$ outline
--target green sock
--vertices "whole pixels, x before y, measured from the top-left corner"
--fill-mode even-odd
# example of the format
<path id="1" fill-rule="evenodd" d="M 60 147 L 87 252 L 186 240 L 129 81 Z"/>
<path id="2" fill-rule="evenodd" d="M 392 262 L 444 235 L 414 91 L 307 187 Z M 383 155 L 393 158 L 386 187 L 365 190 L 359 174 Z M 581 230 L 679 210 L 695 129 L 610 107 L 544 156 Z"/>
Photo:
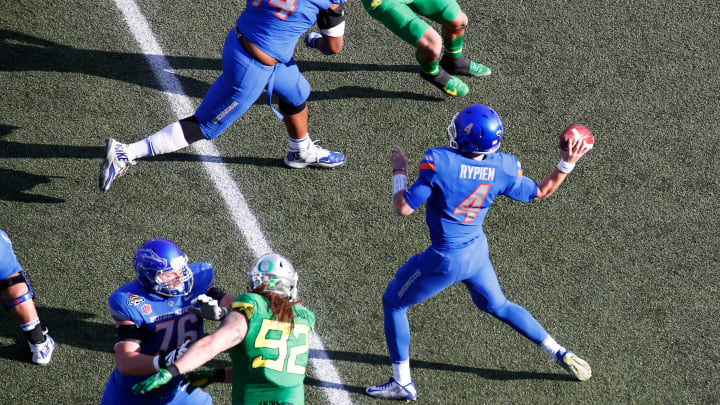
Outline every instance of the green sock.
<path id="1" fill-rule="evenodd" d="M 454 59 L 460 58 L 462 55 L 462 47 L 464 39 L 464 35 L 454 39 L 450 39 L 443 37 L 444 50 L 444 54 Z"/>
<path id="2" fill-rule="evenodd" d="M 437 75 L 439 71 L 439 61 L 426 62 L 420 59 L 419 55 L 416 52 L 416 59 L 420 65 L 423 72 L 429 75 Z"/>

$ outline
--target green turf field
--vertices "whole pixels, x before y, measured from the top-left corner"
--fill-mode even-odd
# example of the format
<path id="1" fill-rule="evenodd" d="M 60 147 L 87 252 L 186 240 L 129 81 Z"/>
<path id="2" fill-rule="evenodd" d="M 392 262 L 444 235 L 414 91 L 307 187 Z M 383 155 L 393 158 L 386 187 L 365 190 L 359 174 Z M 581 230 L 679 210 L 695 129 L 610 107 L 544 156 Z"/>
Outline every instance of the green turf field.
<path id="1" fill-rule="evenodd" d="M 285 169 L 282 162 L 287 146 L 285 130 L 262 99 L 214 143 L 272 248 L 292 259 L 301 276 L 301 295 L 318 316 L 317 330 L 353 404 L 382 403 L 364 395 L 364 387 L 386 381 L 391 372 L 383 331 L 381 297 L 397 266 L 429 244 L 423 210 L 405 219 L 393 215 L 388 155 L 397 142 L 411 159 L 410 181 L 417 176 L 416 164 L 425 149 L 446 144 L 444 130 L 454 113 L 470 103 L 487 103 L 502 115 L 506 130 L 502 150 L 519 156 L 527 175 L 539 182 L 558 163 L 557 134 L 570 123 L 584 124 L 595 133 L 596 145 L 551 199 L 526 205 L 499 198 L 485 221 L 495 267 L 507 297 L 527 308 L 559 342 L 585 358 L 594 369 L 591 381 L 575 383 L 538 348 L 495 319 L 476 310 L 463 286 L 455 286 L 410 310 L 413 376 L 423 404 L 529 403 L 720 403 L 719 278 L 720 122 L 720 8 L 716 1 L 634 1 L 460 2 L 470 21 L 465 53 L 492 68 L 492 77 L 467 80 L 471 92 L 463 99 L 449 99 L 418 77 L 413 50 L 369 17 L 358 0 L 351 0 L 348 6 L 344 53 L 330 58 L 300 46 L 295 58 L 311 84 L 310 134 L 324 146 L 348 154 L 347 166 L 333 171 Z M 162 236 L 176 241 L 192 260 L 213 262 L 218 285 L 231 292 L 245 291 L 247 269 L 255 257 L 197 157 L 190 149 L 140 162 L 106 194 L 98 191 L 97 176 L 106 137 L 135 142 L 177 119 L 147 60 L 112 1 L 12 1 L 2 6 L 0 29 L 0 228 L 7 231 L 36 292 L 40 316 L 59 345 L 48 368 L 32 366 L 22 333 L 5 310 L 0 313 L 0 404 L 97 404 L 113 366 L 113 323 L 106 306 L 108 294 L 135 277 L 130 258 L 145 239 Z M 139 6 L 188 97 L 196 107 L 220 70 L 221 43 L 245 2 L 138 1 Z M 327 404 L 323 380 L 309 370 L 305 393 L 309 404 Z M 217 404 L 229 403 L 229 387 L 210 386 Z"/>

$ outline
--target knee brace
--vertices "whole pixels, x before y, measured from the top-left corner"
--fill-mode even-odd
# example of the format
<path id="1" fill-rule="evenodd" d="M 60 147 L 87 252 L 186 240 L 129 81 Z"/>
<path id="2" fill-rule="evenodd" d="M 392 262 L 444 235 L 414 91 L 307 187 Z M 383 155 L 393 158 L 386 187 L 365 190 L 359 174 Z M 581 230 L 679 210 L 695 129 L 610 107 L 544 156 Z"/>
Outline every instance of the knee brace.
<path id="1" fill-rule="evenodd" d="M 340 6 L 333 10 L 334 9 L 321 10 L 317 16 L 317 24 L 322 34 L 334 37 L 344 36 L 345 20 L 344 5 L 340 3 Z"/>
<path id="2" fill-rule="evenodd" d="M 25 283 L 28 288 L 28 292 L 18 297 L 12 299 L 8 302 L 3 302 L 3 306 L 8 310 L 26 301 L 30 300 L 34 298 L 34 292 L 23 270 L 19 271 L 19 275 L 11 277 L 0 282 L 0 292 L 9 288 L 10 286 L 21 283 Z"/>
<path id="3" fill-rule="evenodd" d="M 199 123 L 195 115 L 182 119 L 179 122 L 183 132 L 185 138 L 189 145 L 199 140 L 206 139 L 200 128 Z"/>
<path id="4" fill-rule="evenodd" d="M 279 110 L 284 116 L 288 116 L 295 115 L 303 111 L 307 104 L 307 100 L 301 103 L 300 105 L 296 106 L 282 100 L 279 100 Z"/>

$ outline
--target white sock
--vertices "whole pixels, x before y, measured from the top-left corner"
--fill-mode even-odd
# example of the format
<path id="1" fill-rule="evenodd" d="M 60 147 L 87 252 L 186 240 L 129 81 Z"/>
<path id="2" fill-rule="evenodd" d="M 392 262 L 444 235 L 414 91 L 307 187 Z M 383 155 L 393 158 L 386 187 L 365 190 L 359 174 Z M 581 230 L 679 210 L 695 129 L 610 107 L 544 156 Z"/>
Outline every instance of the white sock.
<path id="1" fill-rule="evenodd" d="M 181 127 L 180 123 L 176 121 L 157 132 L 142 140 L 128 145 L 127 150 L 128 156 L 131 161 L 142 157 L 159 155 L 174 152 L 185 147 L 189 146 Z"/>
<path id="2" fill-rule="evenodd" d="M 126 152 L 128 156 L 129 160 L 134 161 L 135 159 L 144 157 L 148 156 L 152 156 L 152 149 L 149 142 L 148 138 L 144 138 L 143 140 L 130 144 L 126 145 Z"/>
<path id="3" fill-rule="evenodd" d="M 310 142 L 310 138 L 308 133 L 306 136 L 300 139 L 296 139 L 289 137 L 288 137 L 290 145 L 290 149 L 295 150 L 299 150 L 307 148 Z"/>
<path id="4" fill-rule="evenodd" d="M 36 319 L 31 321 L 20 325 L 20 326 L 23 331 L 27 332 L 35 328 L 40 322 L 39 318 Z"/>
<path id="5" fill-rule="evenodd" d="M 539 344 L 551 357 L 555 358 L 556 353 L 559 351 L 564 351 L 565 349 L 560 345 L 549 335 Z"/>
<path id="6" fill-rule="evenodd" d="M 393 373 L 393 377 L 400 385 L 404 386 L 412 382 L 410 370 L 409 359 L 408 360 L 397 362 L 392 362 Z"/>

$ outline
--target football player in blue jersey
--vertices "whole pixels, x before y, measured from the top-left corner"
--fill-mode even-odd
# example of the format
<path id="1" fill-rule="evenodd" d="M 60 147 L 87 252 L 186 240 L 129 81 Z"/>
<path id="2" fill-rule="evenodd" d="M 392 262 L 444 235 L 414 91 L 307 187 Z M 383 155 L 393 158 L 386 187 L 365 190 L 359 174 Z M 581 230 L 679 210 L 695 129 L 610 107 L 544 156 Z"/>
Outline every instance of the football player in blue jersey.
<path id="1" fill-rule="evenodd" d="M 55 342 L 48 334 L 47 329 L 43 328 L 33 301 L 34 291 L 28 279 L 14 253 L 11 242 L 6 232 L 0 229 L 0 297 L 5 308 L 19 324 L 27 340 L 32 356 L 32 362 L 41 365 L 48 365 L 55 347 Z"/>
<path id="2" fill-rule="evenodd" d="M 557 167 L 539 183 L 524 176 L 518 158 L 498 151 L 504 130 L 500 116 L 490 107 L 477 104 L 465 108 L 454 117 L 446 131 L 452 147 L 434 148 L 427 150 L 419 164 L 419 178 L 408 189 L 406 175 L 408 161 L 399 147 L 390 157 L 393 171 L 393 203 L 397 215 L 408 216 L 426 202 L 426 221 L 429 228 L 431 244 L 425 251 L 412 257 L 399 268 L 383 295 L 385 333 L 394 374 L 387 383 L 369 387 L 365 392 L 374 397 L 396 399 L 416 399 L 417 392 L 411 378 L 409 360 L 410 331 L 407 315 L 408 308 L 430 298 L 447 287 L 459 281 L 467 287 L 476 306 L 505 323 L 542 348 L 575 379 L 583 381 L 591 377 L 591 369 L 587 363 L 571 351 L 559 345 L 527 310 L 505 297 L 490 259 L 487 238 L 483 230 L 482 223 L 494 199 L 500 195 L 523 202 L 546 198 L 553 194 L 589 148 L 584 142 L 571 142 L 567 150 L 561 150 L 562 158 Z"/>
<path id="3" fill-rule="evenodd" d="M 275 113 L 285 124 L 289 137 L 289 149 L 284 159 L 285 164 L 291 168 L 318 167 L 331 169 L 345 164 L 345 156 L 341 153 L 327 150 L 312 141 L 308 133 L 308 113 L 307 100 L 311 91 L 309 83 L 299 70 L 292 56 L 299 37 L 317 22 L 320 33 L 312 32 L 305 37 L 305 44 L 325 54 L 336 54 L 342 50 L 345 22 L 343 5 L 347 0 L 310 0 L 299 2 L 287 0 L 248 0 L 246 8 L 226 37 L 222 57 L 223 72 L 212 85 L 194 115 L 180 120 L 141 140 L 130 144 L 123 144 L 111 138 L 106 141 L 105 156 L 100 168 L 99 185 L 101 190 L 108 191 L 113 181 L 126 173 L 127 169 L 139 158 L 174 152 L 202 139 L 213 139 L 244 114 L 266 89 L 269 104 L 273 95 L 277 95 L 279 102 L 278 111 L 271 107 Z"/>
<path id="4" fill-rule="evenodd" d="M 186 351 L 189 345 L 203 336 L 203 319 L 193 311 L 192 301 L 204 293 L 228 307 L 233 298 L 214 286 L 213 266 L 208 263 L 189 263 L 187 258 L 175 243 L 166 239 L 151 239 L 138 247 L 133 259 L 137 279 L 124 285 L 111 294 L 108 301 L 110 313 L 116 323 L 114 348 L 116 364 L 105 389 L 101 404 L 211 404 L 212 400 L 209 394 L 199 389 L 187 393 L 186 385 L 178 378 L 150 394 L 142 396 L 132 393 L 131 387 L 161 369 L 166 368 Z"/>

